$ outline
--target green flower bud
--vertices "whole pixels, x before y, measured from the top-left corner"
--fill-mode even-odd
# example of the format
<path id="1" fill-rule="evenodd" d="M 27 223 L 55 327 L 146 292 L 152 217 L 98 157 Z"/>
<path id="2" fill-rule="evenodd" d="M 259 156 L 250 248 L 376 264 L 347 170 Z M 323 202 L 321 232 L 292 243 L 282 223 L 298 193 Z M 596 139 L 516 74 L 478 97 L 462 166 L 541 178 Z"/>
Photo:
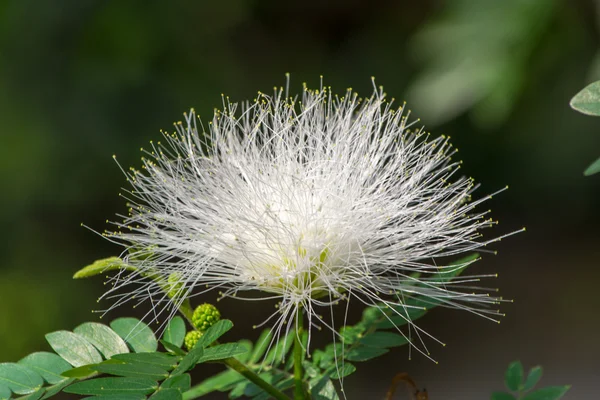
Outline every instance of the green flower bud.
<path id="1" fill-rule="evenodd" d="M 206 303 L 197 307 L 194 312 L 192 318 L 193 325 L 200 331 L 205 331 L 217 322 L 220 318 L 220 313 L 216 307 L 211 304 Z"/>
<path id="2" fill-rule="evenodd" d="M 198 341 L 203 335 L 204 334 L 198 331 L 188 331 L 184 339 L 184 343 L 188 351 L 192 350 Z"/>
<path id="3" fill-rule="evenodd" d="M 178 296 L 182 295 L 182 290 L 184 286 L 181 280 L 181 274 L 177 272 L 173 272 L 168 276 L 166 288 L 167 288 L 167 293 L 170 298 L 174 298 Z"/>

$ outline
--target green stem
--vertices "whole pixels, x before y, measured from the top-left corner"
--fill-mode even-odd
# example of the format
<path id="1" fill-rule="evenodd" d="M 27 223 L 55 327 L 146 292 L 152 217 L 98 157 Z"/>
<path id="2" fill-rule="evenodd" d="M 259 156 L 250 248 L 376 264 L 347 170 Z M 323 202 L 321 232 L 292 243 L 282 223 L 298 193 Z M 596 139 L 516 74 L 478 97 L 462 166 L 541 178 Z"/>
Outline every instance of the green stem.
<path id="1" fill-rule="evenodd" d="M 192 318 L 193 316 L 193 310 L 190 303 L 189 298 L 186 298 L 181 304 L 179 308 L 180 313 L 187 319 L 189 323 L 193 326 Z"/>
<path id="2" fill-rule="evenodd" d="M 245 365 L 238 360 L 232 357 L 220 361 L 230 368 L 241 374 L 247 379 L 264 390 L 274 398 L 278 400 L 290 400 L 290 398 L 280 391 L 262 379 Z M 205 394 L 202 384 L 198 384 L 183 394 L 183 400 L 192 400 Z"/>
<path id="3" fill-rule="evenodd" d="M 294 397 L 295 400 L 305 400 L 305 394 L 303 384 L 303 371 L 302 364 L 304 352 L 300 339 L 303 329 L 303 315 L 299 308 L 296 314 L 296 333 L 294 336 L 294 348 L 293 352 L 294 360 L 294 380 L 295 384 Z"/>

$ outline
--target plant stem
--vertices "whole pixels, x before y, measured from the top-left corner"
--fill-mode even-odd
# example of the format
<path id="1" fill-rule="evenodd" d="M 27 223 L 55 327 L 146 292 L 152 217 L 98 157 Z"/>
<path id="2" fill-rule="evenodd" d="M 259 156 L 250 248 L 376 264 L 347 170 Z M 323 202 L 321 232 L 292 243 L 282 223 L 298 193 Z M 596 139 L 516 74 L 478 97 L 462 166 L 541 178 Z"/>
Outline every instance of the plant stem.
<path id="1" fill-rule="evenodd" d="M 179 312 L 187 319 L 189 323 L 193 326 L 192 319 L 193 314 L 193 310 L 190 303 L 189 298 L 186 298 L 181 304 L 179 308 Z"/>
<path id="2" fill-rule="evenodd" d="M 290 400 L 290 398 L 273 386 L 268 383 L 251 370 L 250 368 L 233 357 L 231 357 L 220 361 L 230 368 L 239 373 L 247 379 L 261 388 L 277 400 Z M 193 311 L 189 299 L 186 299 L 180 304 L 179 311 L 189 322 L 192 326 L 192 321 Z M 182 398 L 185 400 L 192 400 L 205 394 L 201 384 L 199 384 L 184 393 Z"/>
<path id="3" fill-rule="evenodd" d="M 294 380 L 295 384 L 294 397 L 295 400 L 305 400 L 305 394 L 303 384 L 303 370 L 302 365 L 304 350 L 300 339 L 303 329 L 303 315 L 299 308 L 296 314 L 296 333 L 294 336 L 294 354 L 293 352 L 294 360 Z"/>
<path id="4" fill-rule="evenodd" d="M 261 388 L 277 400 L 290 400 L 290 398 L 280 391 L 262 379 L 245 365 L 238 360 L 232 357 L 220 361 L 230 368 L 241 374 L 247 379 Z M 192 400 L 205 394 L 202 384 L 198 384 L 183 394 L 183 400 Z"/>

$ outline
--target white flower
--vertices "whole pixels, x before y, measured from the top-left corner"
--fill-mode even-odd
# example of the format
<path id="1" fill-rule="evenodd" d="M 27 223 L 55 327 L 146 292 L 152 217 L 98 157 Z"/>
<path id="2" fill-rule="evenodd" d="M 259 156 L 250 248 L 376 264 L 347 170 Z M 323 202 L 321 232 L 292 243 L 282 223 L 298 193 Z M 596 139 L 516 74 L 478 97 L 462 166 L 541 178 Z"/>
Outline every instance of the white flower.
<path id="1" fill-rule="evenodd" d="M 254 102 L 237 105 L 224 100 L 224 111 L 217 111 L 207 128 L 190 112 L 172 134 L 164 133 L 164 141 L 153 144 L 148 158 L 143 158 L 143 171 L 132 170 L 126 174 L 133 188 L 127 192 L 131 212 L 108 236 L 127 247 L 125 261 L 139 271 L 131 275 L 118 274 L 108 295 L 117 297 L 116 305 L 131 300 L 151 300 L 155 319 L 172 302 L 156 279 L 150 280 L 143 276 L 164 277 L 177 273 L 185 295 L 202 293 L 218 288 L 223 296 L 239 296 L 241 292 L 256 291 L 262 298 L 281 299 L 273 323 L 277 334 L 286 323 L 289 329 L 298 310 L 305 312 L 310 326 L 319 325 L 334 327 L 320 316 L 319 308 L 334 306 L 341 299 L 355 298 L 366 304 L 403 304 L 401 296 L 423 294 L 441 301 L 444 306 L 465 309 L 492 318 L 498 311 L 487 308 L 500 300 L 471 285 L 483 276 L 466 276 L 445 284 L 427 280 L 428 274 L 455 270 L 458 266 L 447 266 L 454 256 L 464 255 L 499 239 L 483 240 L 479 231 L 495 223 L 475 207 L 492 196 L 472 201 L 473 179 L 457 176 L 460 162 L 451 160 L 456 151 L 445 137 L 433 138 L 408 120 L 408 113 L 386 101 L 383 91 L 376 88 L 371 98 L 361 99 L 349 89 L 341 98 L 322 86 L 320 90 L 304 89 L 301 99 L 291 98 L 280 88 L 271 97 L 260 92 Z M 129 284 L 141 285 L 131 291 Z M 117 291 L 127 286 L 124 294 Z M 422 285 L 413 285 L 418 278 Z"/>

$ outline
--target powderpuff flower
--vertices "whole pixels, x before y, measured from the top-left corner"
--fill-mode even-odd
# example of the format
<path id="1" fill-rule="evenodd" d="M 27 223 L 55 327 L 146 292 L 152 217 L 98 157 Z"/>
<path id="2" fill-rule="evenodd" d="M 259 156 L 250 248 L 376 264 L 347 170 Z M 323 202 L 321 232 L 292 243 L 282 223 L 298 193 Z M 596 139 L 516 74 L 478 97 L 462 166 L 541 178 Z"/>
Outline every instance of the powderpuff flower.
<path id="1" fill-rule="evenodd" d="M 481 230 L 496 224 L 478 206 L 492 195 L 474 201 L 471 196 L 476 186 L 471 178 L 457 176 L 461 162 L 451 160 L 456 151 L 445 136 L 434 138 L 410 121 L 404 105 L 396 107 L 375 84 L 371 97 L 361 98 L 349 88 L 341 97 L 322 85 L 318 91 L 305 88 L 300 96 L 290 97 L 282 87 L 270 95 L 259 93 L 255 101 L 236 104 L 223 99 L 223 110 L 217 110 L 206 127 L 192 110 L 172 133 L 163 132 L 164 139 L 146 152 L 141 172 L 135 169 L 125 172 L 132 188 L 122 194 L 130 203 L 129 214 L 106 236 L 126 247 L 122 257 L 135 271 L 130 274 L 118 273 L 105 297 L 117 298 L 112 307 L 128 301 L 151 301 L 150 318 L 157 319 L 164 310 L 174 311 L 183 298 L 217 289 L 222 296 L 252 299 L 278 299 L 278 309 L 268 320 L 277 334 L 293 326 L 297 315 L 305 315 L 309 328 L 325 326 L 334 330 L 333 321 L 320 316 L 323 308 L 331 308 L 341 300 L 355 299 L 367 305 L 404 305 L 403 296 L 425 295 L 448 307 L 464 309 L 493 319 L 498 312 L 488 306 L 501 300 L 473 284 L 484 276 L 467 276 L 443 283 L 426 277 L 445 271 L 450 273 L 467 265 L 448 265 L 453 257 L 472 252 L 502 238 L 482 239 Z M 164 282 L 176 277 L 179 296 L 167 295 Z"/>

